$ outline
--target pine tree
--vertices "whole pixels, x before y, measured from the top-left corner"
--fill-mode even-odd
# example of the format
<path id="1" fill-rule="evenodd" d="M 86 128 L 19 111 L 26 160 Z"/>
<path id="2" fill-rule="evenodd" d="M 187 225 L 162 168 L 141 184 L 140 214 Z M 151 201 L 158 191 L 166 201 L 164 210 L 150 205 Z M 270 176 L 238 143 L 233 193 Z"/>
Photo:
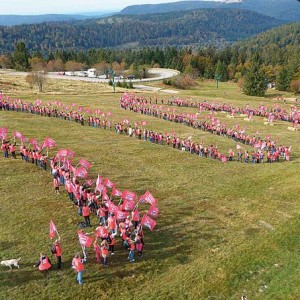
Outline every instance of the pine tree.
<path id="1" fill-rule="evenodd" d="M 16 45 L 16 47 L 13 55 L 13 59 L 15 67 L 16 70 L 21 71 L 26 71 L 28 70 L 30 66 L 29 61 L 30 56 L 28 51 L 26 47 L 24 42 L 18 42 Z"/>
<path id="2" fill-rule="evenodd" d="M 280 91 L 286 91 L 290 89 L 290 84 L 292 77 L 290 74 L 289 70 L 285 67 L 283 67 L 279 72 L 276 79 L 276 89 Z"/>
<path id="3" fill-rule="evenodd" d="M 264 96 L 267 89 L 267 84 L 268 82 L 267 77 L 264 71 L 261 67 L 260 59 L 258 53 L 255 53 L 252 58 L 249 69 L 246 72 L 244 79 L 244 83 L 243 90 L 246 95 L 253 96 Z"/>
<path id="4" fill-rule="evenodd" d="M 227 71 L 224 63 L 220 60 L 218 60 L 218 62 L 216 66 L 215 67 L 215 78 L 219 78 L 218 80 L 222 81 L 223 82 L 227 81 Z"/>

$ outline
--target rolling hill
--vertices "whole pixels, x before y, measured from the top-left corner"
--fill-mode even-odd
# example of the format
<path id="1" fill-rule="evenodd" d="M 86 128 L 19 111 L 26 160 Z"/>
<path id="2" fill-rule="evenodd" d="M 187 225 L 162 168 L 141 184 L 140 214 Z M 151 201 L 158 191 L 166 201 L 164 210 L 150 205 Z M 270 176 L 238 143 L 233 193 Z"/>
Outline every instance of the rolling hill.
<path id="1" fill-rule="evenodd" d="M 165 46 L 169 45 L 178 46 L 192 45 L 201 46 L 213 44 L 219 47 L 247 38 L 277 26 L 282 25 L 283 21 L 261 15 L 255 12 L 232 9 L 203 9 L 205 10 L 183 11 L 168 13 L 137 15 L 118 15 L 105 18 L 66 22 L 44 23 L 37 25 L 27 25 L 8 27 L 0 27 L 0 53 L 12 52 L 17 41 L 23 40 L 30 51 L 40 51 L 44 53 L 61 49 L 68 50 L 86 50 L 92 48 L 116 47 L 123 48 L 138 48 L 146 46 Z"/>
<path id="2" fill-rule="evenodd" d="M 124 14 L 144 14 L 149 13 L 149 14 L 161 12 L 165 12 L 196 9 L 211 8 L 227 8 L 244 9 L 254 11 L 258 13 L 280 19 L 292 21 L 300 21 L 300 3 L 295 0 L 242 0 L 242 3 L 230 3 L 211 1 L 183 1 L 170 3 L 166 3 L 150 5 L 149 4 L 128 6 L 119 13 Z"/>

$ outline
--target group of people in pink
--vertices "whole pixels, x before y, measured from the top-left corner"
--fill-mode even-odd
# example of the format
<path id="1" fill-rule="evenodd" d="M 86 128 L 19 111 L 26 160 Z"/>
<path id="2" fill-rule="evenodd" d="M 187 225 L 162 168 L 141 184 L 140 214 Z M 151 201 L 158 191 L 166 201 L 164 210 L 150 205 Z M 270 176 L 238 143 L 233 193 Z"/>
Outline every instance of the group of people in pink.
<path id="1" fill-rule="evenodd" d="M 166 133 L 149 130 L 146 126 L 146 121 L 131 123 L 127 118 L 112 125 L 112 121 L 108 117 L 112 116 L 111 112 L 105 113 L 98 109 L 93 111 L 93 110 L 79 106 L 74 103 L 70 106 L 65 106 L 60 101 L 47 102 L 47 105 L 42 105 L 42 101 L 37 99 L 34 104 L 17 99 L 6 98 L 2 95 L 0 102 L 2 106 L 5 110 L 18 111 L 32 113 L 50 117 L 57 117 L 65 120 L 78 122 L 83 125 L 111 130 L 114 128 L 115 132 L 119 134 L 123 134 L 153 143 L 170 146 L 181 151 L 197 155 L 200 157 L 213 158 L 223 162 L 236 160 L 239 156 L 233 156 L 228 153 L 222 153 L 217 145 L 209 143 L 204 144 L 203 140 L 198 142 L 194 141 L 190 138 L 180 138 L 172 129 L 172 133 Z M 238 161 L 248 162 L 247 156 L 258 155 L 258 151 L 262 152 L 265 151 L 265 155 L 261 155 L 270 162 L 279 161 L 279 157 L 287 161 L 290 157 L 290 147 L 283 145 L 278 146 L 277 143 L 268 136 L 262 138 L 258 133 L 252 136 L 246 133 L 245 129 L 238 126 L 227 128 L 225 123 L 221 123 L 219 119 L 214 117 L 213 112 L 202 120 L 198 120 L 197 114 L 191 114 L 179 113 L 169 108 L 164 111 L 162 106 L 151 104 L 153 100 L 126 93 L 121 97 L 120 102 L 121 108 L 150 116 L 154 116 L 162 119 L 179 123 L 189 126 L 195 129 L 200 129 L 215 134 L 228 137 L 233 139 L 237 142 L 252 146 L 253 148 L 253 153 L 249 153 L 245 151 L 244 158 Z M 35 161 L 42 168 L 44 168 L 46 159 L 40 152 L 34 143 L 32 149 L 23 149 L 24 153 L 29 153 L 25 157 Z M 10 152 L 9 147 L 15 146 L 4 143 L 2 146 L 2 150 L 5 156 Z M 91 114 L 85 117 L 83 113 Z M 253 146 L 261 144 L 260 148 Z M 256 162 L 262 162 L 261 159 Z"/>
<path id="2" fill-rule="evenodd" d="M 245 129 L 237 125 L 231 128 L 229 128 L 217 118 L 216 118 L 212 112 L 200 120 L 198 118 L 197 114 L 180 113 L 170 109 L 164 110 L 162 106 L 150 104 L 150 100 L 148 100 L 142 96 L 138 96 L 133 93 L 125 93 L 120 99 L 120 107 L 123 109 L 138 113 L 163 119 L 165 120 L 182 124 L 214 134 L 231 138 L 237 142 L 245 144 L 253 147 L 253 153 L 249 153 L 245 149 L 245 157 L 261 155 L 265 150 L 265 155 L 268 162 L 272 162 L 279 161 L 279 157 L 285 160 L 289 160 L 291 148 L 284 145 L 280 145 L 269 136 L 263 137 L 260 136 L 259 132 L 252 136 L 245 131 Z M 189 139 L 181 141 L 174 136 L 170 139 L 169 135 L 162 138 L 166 140 L 171 139 L 172 146 L 176 149 L 180 142 L 181 142 L 180 148 L 200 155 L 201 156 L 219 158 L 223 161 L 225 161 L 224 157 L 225 156 L 219 153 L 217 147 L 211 146 L 205 146 L 201 143 L 192 143 Z M 226 156 L 230 162 L 232 161 L 234 156 L 234 152 L 229 150 L 228 156 Z M 249 162 L 249 159 L 238 160 L 244 162 Z M 255 162 L 263 162 L 261 159 Z"/>
<path id="3" fill-rule="evenodd" d="M 289 111 L 277 104 L 270 108 L 261 103 L 258 108 L 251 107 L 248 103 L 243 107 L 239 107 L 232 104 L 222 103 L 218 103 L 214 101 L 210 102 L 205 100 L 200 102 L 196 101 L 191 101 L 184 99 L 172 99 L 168 100 L 167 104 L 173 106 L 198 108 L 200 112 L 204 111 L 212 111 L 219 112 L 221 111 L 230 113 L 231 115 L 238 114 L 242 114 L 246 115 L 250 119 L 254 116 L 258 116 L 266 118 L 269 120 L 277 120 L 290 122 L 294 124 L 296 128 L 300 120 L 300 111 L 296 105 L 291 105 Z"/>
<path id="4" fill-rule="evenodd" d="M 95 258 L 95 262 L 108 266 L 108 257 L 115 254 L 115 250 L 120 253 L 120 248 L 122 248 L 128 253 L 128 259 L 132 264 L 135 260 L 135 253 L 141 258 L 143 254 L 144 242 L 144 228 L 147 227 L 152 231 L 156 225 L 156 221 L 154 219 L 158 217 L 159 210 L 157 206 L 157 201 L 148 190 L 142 196 L 138 197 L 136 193 L 126 190 L 121 191 L 108 177 L 105 178 L 99 175 L 94 180 L 90 178 L 88 174 L 93 164 L 84 159 L 79 159 L 76 165 L 72 162 L 76 156 L 72 150 L 68 149 L 60 149 L 53 155 L 53 150 L 51 150 L 52 156 L 49 156 L 49 149 L 56 148 L 56 142 L 51 138 L 47 137 L 42 143 L 38 143 L 34 138 L 36 148 L 41 155 L 46 158 L 48 164 L 45 163 L 43 169 L 47 170 L 47 164 L 53 178 L 53 184 L 55 193 L 60 194 L 62 186 L 68 195 L 68 199 L 73 203 L 78 215 L 83 220 L 78 223 L 79 228 L 77 232 L 83 255 L 83 260 L 80 254 L 76 254 L 73 260 L 73 267 L 77 272 L 77 280 L 79 284 L 83 284 L 82 273 L 84 269 L 84 264 L 87 260 L 87 248 L 92 247 L 94 251 Z M 56 226 L 52 220 L 50 222 L 50 238 L 54 238 L 57 233 L 58 237 L 54 244 L 58 249 L 55 248 L 53 254 L 58 258 L 58 265 L 57 269 L 61 269 L 61 264 L 62 248 Z M 50 269 L 52 265 L 48 256 L 42 251 L 39 261 L 35 266 L 42 271 Z M 28 139 L 18 131 L 14 131 L 14 141 L 19 140 L 23 148 L 28 148 L 29 144 L 32 139 Z M 24 155 L 21 151 L 17 154 L 15 150 L 15 156 L 11 156 L 16 159 L 20 156 L 26 162 L 36 164 L 35 160 L 26 159 Z M 7 143 L 8 132 L 7 128 L 0 128 L 0 134 L 2 131 L 3 144 Z M 84 229 L 89 231 L 92 226 L 94 230 L 90 232 L 84 232 Z M 140 215 L 140 207 L 144 211 L 143 215 Z"/>

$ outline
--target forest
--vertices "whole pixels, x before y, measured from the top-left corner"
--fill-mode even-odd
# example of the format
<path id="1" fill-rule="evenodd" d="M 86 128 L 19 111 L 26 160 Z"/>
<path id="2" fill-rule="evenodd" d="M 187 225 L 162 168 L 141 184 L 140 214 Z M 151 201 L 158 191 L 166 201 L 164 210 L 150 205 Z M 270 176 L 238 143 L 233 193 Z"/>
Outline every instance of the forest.
<path id="1" fill-rule="evenodd" d="M 65 22 L 55 22 L 7 27 L 0 26 L 0 53 L 9 53 L 14 50 L 16 42 L 23 40 L 30 51 L 38 51 L 44 54 L 62 49 L 66 50 L 83 51 L 93 48 L 122 48 L 137 49 L 145 47 L 184 46 L 202 47 L 213 44 L 220 48 L 283 24 L 283 21 L 268 17 L 249 11 L 230 9 L 206 9 L 202 10 L 142 15 L 117 15 L 112 17 Z"/>

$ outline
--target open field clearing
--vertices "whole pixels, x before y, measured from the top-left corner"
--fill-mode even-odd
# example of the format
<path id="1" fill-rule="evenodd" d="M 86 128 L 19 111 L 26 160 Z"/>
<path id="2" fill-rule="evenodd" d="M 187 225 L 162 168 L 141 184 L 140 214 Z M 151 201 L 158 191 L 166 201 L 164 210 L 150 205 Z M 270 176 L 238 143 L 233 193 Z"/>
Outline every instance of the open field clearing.
<path id="1" fill-rule="evenodd" d="M 69 148 L 76 153 L 75 163 L 82 157 L 93 163 L 88 176 L 94 179 L 100 174 L 111 179 L 120 190 L 127 189 L 141 195 L 148 190 L 157 198 L 160 211 L 155 229 L 151 232 L 145 228 L 145 246 L 143 258 L 136 257 L 136 261 L 130 264 L 118 238 L 115 256 L 109 256 L 109 268 L 96 264 L 93 250 L 89 248 L 83 286 L 77 285 L 75 272 L 71 268 L 71 260 L 75 253 L 81 250 L 76 232 L 78 222 L 83 220 L 68 198 L 63 186 L 59 195 L 54 194 L 51 174 L 21 160 L 19 155 L 17 160 L 0 158 L 1 174 L 0 187 L 1 195 L 0 220 L 0 260 L 21 257 L 20 270 L 12 270 L 0 265 L 0 299 L 113 299 L 239 299 L 245 289 L 248 299 L 297 299 L 300 294 L 299 279 L 299 264 L 300 246 L 299 231 L 300 221 L 299 184 L 300 138 L 299 132 L 287 131 L 288 122 L 275 121 L 275 126 L 264 126 L 262 117 L 254 117 L 254 122 L 245 122 L 240 116 L 229 120 L 223 112 L 215 115 L 227 124 L 245 126 L 250 133 L 269 134 L 281 143 L 292 147 L 291 161 L 268 164 L 223 163 L 174 150 L 170 147 L 149 143 L 107 130 L 90 127 L 56 118 L 51 118 L 20 112 L 0 111 L 0 127 L 7 127 L 11 138 L 14 130 L 20 131 L 27 137 L 41 141 L 48 137 L 55 139 L 58 148 Z M 126 118 L 132 123 L 147 120 L 147 128 L 160 132 L 175 132 L 181 137 L 204 141 L 210 144 L 216 144 L 225 153 L 237 144 L 234 140 L 214 135 L 182 125 L 120 109 L 118 100 L 125 90 L 116 88 L 116 94 L 106 85 L 79 82 L 47 80 L 44 93 L 38 94 L 30 90 L 22 77 L 0 76 L 0 88 L 6 96 L 32 101 L 38 98 L 44 103 L 56 99 L 67 105 L 75 104 L 112 113 L 111 122 L 115 124 Z M 269 107 L 279 102 L 275 99 L 280 93 L 271 90 L 266 98 L 248 97 L 239 93 L 238 87 L 231 83 L 221 83 L 217 91 L 214 82 L 199 82 L 198 88 L 173 95 L 145 92 L 138 92 L 146 97 L 169 99 L 176 97 L 225 101 L 242 107 L 247 103 L 257 107 L 262 100 Z M 54 268 L 47 274 L 41 274 L 33 266 L 38 259 L 40 251 L 48 253 L 54 264 L 56 258 L 50 255 L 49 219 L 54 220 L 62 239 L 63 253 L 63 268 L 60 273 Z M 175 108 L 179 111 L 197 113 L 197 108 Z M 91 222 L 93 231 L 97 223 L 97 216 L 91 216 Z M 143 204 L 140 208 L 141 212 L 146 211 L 149 207 Z M 49 150 L 49 155 L 54 155 L 55 150 Z"/>

